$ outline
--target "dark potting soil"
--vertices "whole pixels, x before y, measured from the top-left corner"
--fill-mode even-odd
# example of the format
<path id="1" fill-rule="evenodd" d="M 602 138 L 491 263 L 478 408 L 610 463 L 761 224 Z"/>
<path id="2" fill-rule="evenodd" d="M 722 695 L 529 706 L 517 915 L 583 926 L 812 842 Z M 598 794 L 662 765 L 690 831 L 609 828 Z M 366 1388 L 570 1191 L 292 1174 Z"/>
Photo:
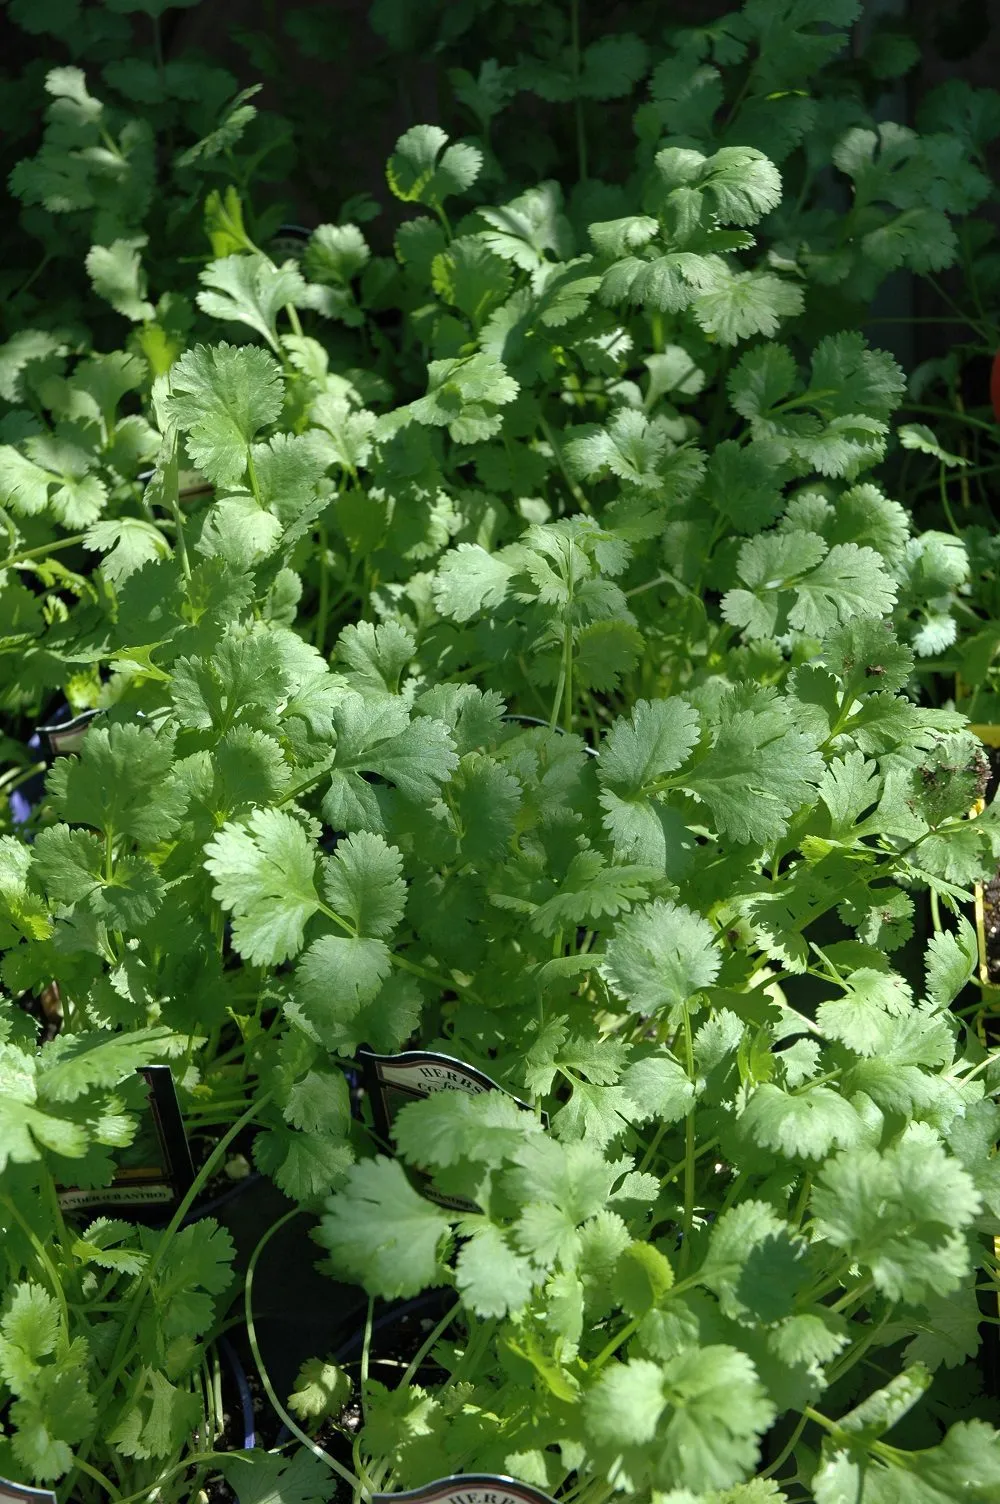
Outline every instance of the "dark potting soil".
<path id="1" fill-rule="evenodd" d="M 369 1375 L 390 1388 L 397 1386 L 414 1354 L 418 1351 L 445 1309 L 447 1292 L 440 1291 L 414 1301 L 376 1305 L 369 1354 Z M 337 1416 L 327 1419 L 317 1428 L 303 1427 L 319 1446 L 347 1468 L 353 1467 L 352 1442 L 364 1419 L 359 1392 L 361 1359 L 364 1335 L 363 1323 L 329 1356 L 350 1372 L 356 1390 Z M 257 1445 L 264 1449 L 285 1446 L 290 1457 L 297 1446 L 270 1404 L 252 1360 L 246 1368 L 246 1378 L 252 1400 Z M 223 1389 L 226 1406 L 223 1429 L 215 1444 L 217 1450 L 242 1450 L 245 1442 L 245 1417 L 231 1373 Z M 233 1489 L 218 1475 L 202 1487 L 207 1504 L 239 1504 Z M 413 1381 L 426 1386 L 443 1380 L 445 1371 L 428 1357 L 418 1368 Z M 346 1504 L 351 1491 L 331 1476 L 331 1504 Z M 234 1344 L 249 1358 L 246 1336 L 233 1334 Z"/>
<path id="2" fill-rule="evenodd" d="M 218 1196 L 226 1194 L 245 1181 L 253 1174 L 252 1145 L 258 1129 L 250 1123 L 228 1147 L 225 1157 L 201 1188 L 196 1206 L 214 1201 Z M 189 1127 L 189 1140 L 195 1172 L 199 1172 L 214 1150 L 222 1132 L 208 1132 Z"/>

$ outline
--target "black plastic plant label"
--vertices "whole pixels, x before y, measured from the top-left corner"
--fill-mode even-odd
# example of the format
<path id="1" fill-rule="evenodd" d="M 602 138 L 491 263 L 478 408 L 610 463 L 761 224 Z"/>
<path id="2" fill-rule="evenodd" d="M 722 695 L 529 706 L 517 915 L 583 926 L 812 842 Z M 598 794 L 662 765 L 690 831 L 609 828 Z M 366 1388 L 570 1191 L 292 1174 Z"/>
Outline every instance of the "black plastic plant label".
<path id="1" fill-rule="evenodd" d="M 391 1494 L 373 1494 L 371 1504 L 400 1504 L 404 1501 L 410 1501 L 414 1504 L 554 1504 L 551 1496 L 530 1485 L 505 1476 L 471 1474 L 451 1476 L 410 1491 Z"/>
<path id="2" fill-rule="evenodd" d="M 0 1504 L 57 1504 L 57 1497 L 54 1492 L 46 1489 L 41 1489 L 18 1483 L 0 1477 Z"/>
<path id="3" fill-rule="evenodd" d="M 138 1216 L 151 1211 L 171 1215 L 193 1182 L 194 1169 L 171 1069 L 166 1064 L 141 1067 L 137 1073 L 146 1085 L 146 1107 L 134 1142 L 120 1155 L 118 1172 L 109 1186 L 88 1188 L 70 1188 L 59 1192 L 59 1204 L 66 1213 L 115 1210 L 119 1214 Z"/>
<path id="4" fill-rule="evenodd" d="M 98 709 L 87 709 L 65 720 L 38 726 L 37 731 L 42 740 L 43 748 L 51 758 L 69 755 L 78 752 L 88 728 L 92 720 L 103 712 Z"/>
<path id="5" fill-rule="evenodd" d="M 472 1096 L 498 1090 L 511 1097 L 524 1111 L 533 1111 L 528 1104 L 515 1097 L 482 1071 L 456 1058 L 435 1052 L 411 1051 L 385 1056 L 361 1050 L 358 1059 L 363 1071 L 366 1090 L 371 1102 L 376 1131 L 385 1142 L 392 1142 L 395 1116 L 406 1105 L 441 1091 L 460 1091 Z M 479 1211 L 475 1203 L 441 1193 L 422 1172 L 419 1177 L 423 1193 L 439 1204 L 457 1211 Z"/>
<path id="6" fill-rule="evenodd" d="M 445 1090 L 461 1091 L 471 1096 L 491 1091 L 507 1091 L 479 1069 L 456 1058 L 435 1052 L 411 1051 L 385 1056 L 363 1051 L 358 1054 L 372 1106 L 376 1128 L 383 1140 L 391 1140 L 395 1115 L 409 1102 Z M 514 1098 L 524 1110 L 532 1110 L 526 1103 Z"/>

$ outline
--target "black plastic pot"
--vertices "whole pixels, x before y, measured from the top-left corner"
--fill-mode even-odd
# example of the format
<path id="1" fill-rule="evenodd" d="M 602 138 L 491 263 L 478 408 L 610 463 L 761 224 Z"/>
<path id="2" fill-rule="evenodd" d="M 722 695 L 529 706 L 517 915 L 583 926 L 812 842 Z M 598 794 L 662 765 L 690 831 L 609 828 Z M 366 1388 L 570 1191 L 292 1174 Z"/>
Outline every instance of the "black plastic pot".
<path id="1" fill-rule="evenodd" d="M 300 1215 L 278 1230 L 265 1247 L 256 1266 L 253 1289 L 254 1326 L 262 1360 L 278 1396 L 287 1396 L 294 1386 L 300 1368 L 307 1359 L 339 1350 L 364 1324 L 368 1298 L 359 1287 L 338 1283 L 316 1270 L 322 1252 L 309 1235 L 311 1222 Z M 221 1205 L 201 1213 L 213 1215 L 228 1229 L 236 1247 L 235 1269 L 243 1275 L 258 1244 L 268 1229 L 290 1210 L 290 1203 L 267 1177 L 255 1177 L 242 1184 L 238 1193 L 220 1199 Z M 241 1357 L 248 1367 L 253 1362 L 245 1338 L 237 1341 Z"/>
<path id="2" fill-rule="evenodd" d="M 302 1365 L 312 1357 L 329 1357 L 340 1366 L 360 1361 L 369 1299 L 360 1287 L 339 1283 L 316 1269 L 322 1252 L 310 1236 L 311 1222 L 306 1216 L 293 1217 L 268 1240 L 255 1268 L 252 1299 L 255 1336 L 264 1368 L 277 1394 L 283 1401 L 292 1391 Z M 210 1214 L 228 1229 L 237 1250 L 233 1268 L 242 1276 L 262 1237 L 290 1208 L 289 1202 L 268 1178 L 256 1174 L 219 1196 L 194 1207 L 187 1220 Z M 373 1322 L 370 1359 L 376 1372 L 380 1355 L 390 1354 L 400 1341 L 400 1326 L 416 1318 L 431 1325 L 443 1316 L 453 1292 L 437 1288 L 410 1300 L 381 1303 Z M 245 1328 L 239 1325 L 229 1337 L 236 1356 L 247 1372 L 253 1372 L 254 1360 Z M 258 1445 L 279 1445 L 290 1437 L 279 1416 L 274 1416 L 274 1436 L 254 1434 Z M 385 1378 L 391 1388 L 393 1375 Z"/>
<path id="3" fill-rule="evenodd" d="M 273 260 L 281 262 L 290 259 L 301 261 L 312 234 L 311 230 L 301 225 L 290 223 L 283 223 L 278 228 L 268 245 L 268 252 Z"/>
<path id="4" fill-rule="evenodd" d="M 395 1332 L 402 1322 L 414 1316 L 426 1316 L 432 1323 L 441 1319 L 444 1312 L 447 1292 L 440 1290 L 432 1290 L 412 1299 L 390 1303 L 373 1322 L 370 1355 L 377 1364 L 379 1348 L 391 1344 Z M 360 1360 L 364 1344 L 365 1322 L 363 1321 L 330 1356 L 330 1360 L 340 1366 Z M 292 1439 L 287 1426 L 282 1426 L 275 1444 L 280 1445 Z"/>

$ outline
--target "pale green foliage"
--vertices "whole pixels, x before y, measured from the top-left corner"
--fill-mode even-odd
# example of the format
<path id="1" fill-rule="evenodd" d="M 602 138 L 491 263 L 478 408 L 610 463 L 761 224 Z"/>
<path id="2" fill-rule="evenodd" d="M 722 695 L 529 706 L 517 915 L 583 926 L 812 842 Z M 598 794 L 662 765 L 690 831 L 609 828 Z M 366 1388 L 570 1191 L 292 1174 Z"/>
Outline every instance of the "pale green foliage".
<path id="1" fill-rule="evenodd" d="M 137 1070 L 170 1063 L 201 1164 L 227 1128 L 249 1114 L 227 1161 L 201 1173 L 254 1170 L 300 1212 L 263 1244 L 248 1305 L 256 1339 L 289 1285 L 277 1232 L 371 1296 L 370 1330 L 318 1336 L 286 1409 L 355 1478 L 347 1490 L 402 1492 L 451 1473 L 484 1471 L 527 1481 L 548 1495 L 651 1497 L 662 1504 L 941 1504 L 998 1490 L 997 1431 L 979 1417 L 979 1322 L 997 1283 L 986 1255 L 999 1228 L 997 1063 L 979 1011 L 977 932 L 964 916 L 1000 857 L 987 766 L 959 711 L 928 703 L 957 671 L 956 694 L 994 720 L 996 548 L 989 527 L 969 527 L 988 480 L 989 426 L 972 412 L 958 357 L 909 375 L 858 332 L 890 271 L 937 274 L 962 244 L 978 349 L 991 338 L 995 269 L 985 220 L 961 223 L 990 193 L 986 149 L 1000 130 L 992 93 L 949 83 L 920 106 L 916 131 L 866 111 L 915 58 L 901 29 L 852 30 L 857 0 L 763 0 L 690 28 L 636 13 L 634 33 L 590 6 L 416 6 L 375 0 L 372 27 L 413 67 L 450 79 L 460 114 L 409 127 L 387 163 L 388 198 L 335 195 L 354 157 L 339 127 L 337 98 L 311 118 L 307 88 L 343 41 L 321 6 L 281 14 L 274 39 L 236 37 L 271 86 L 280 66 L 287 122 L 222 68 L 140 52 L 163 0 L 10 0 L 14 23 L 68 48 L 75 64 L 51 70 L 36 154 L 18 164 L 10 187 L 24 210 L 10 244 L 38 239 L 38 268 L 12 268 L 8 340 L 0 351 L 1 693 L 8 715 L 8 825 L 0 832 L 0 1472 L 95 1503 L 211 1490 L 219 1433 L 212 1340 L 240 1315 L 250 1253 L 195 1204 L 193 1216 L 107 1218 L 57 1195 L 66 1186 L 100 1198 L 122 1161 L 139 1162 Z M 448 1052 L 498 1084 L 475 1095 L 456 1088 L 392 1103 L 385 1137 L 357 1086 L 360 1050 Z M 217 1455 L 242 1504 L 320 1504 L 331 1492 L 322 1453 Z M 23 744 L 59 700 L 100 714 L 37 781 L 50 747 Z M 319 227 L 278 226 L 279 201 L 310 203 L 328 175 Z M 12 117 L 29 120 L 34 75 L 8 82 Z"/>

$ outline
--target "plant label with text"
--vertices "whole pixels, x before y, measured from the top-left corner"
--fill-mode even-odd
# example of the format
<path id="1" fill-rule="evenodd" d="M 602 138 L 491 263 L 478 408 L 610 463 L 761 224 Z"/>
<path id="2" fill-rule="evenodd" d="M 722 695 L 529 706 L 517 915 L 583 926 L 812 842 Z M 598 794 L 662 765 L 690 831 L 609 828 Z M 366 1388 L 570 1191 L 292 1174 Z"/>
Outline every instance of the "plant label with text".
<path id="1" fill-rule="evenodd" d="M 112 1183 L 104 1187 L 69 1188 L 59 1191 L 60 1208 L 68 1213 L 114 1208 L 120 1214 L 137 1216 L 156 1210 L 170 1216 L 194 1180 L 194 1169 L 171 1069 L 166 1064 L 141 1067 L 138 1073 L 146 1085 L 146 1106 L 139 1132 L 125 1154 Z"/>
<path id="2" fill-rule="evenodd" d="M 395 1117 L 404 1105 L 442 1091 L 457 1091 L 476 1096 L 491 1091 L 500 1091 L 509 1096 L 525 1111 L 532 1111 L 528 1104 L 514 1097 L 485 1073 L 463 1061 L 437 1052 L 409 1051 L 386 1057 L 362 1050 L 358 1058 L 363 1070 L 366 1089 L 371 1102 L 376 1131 L 385 1142 L 392 1142 Z M 453 1210 L 474 1212 L 480 1210 L 475 1204 L 460 1197 L 448 1196 L 432 1185 L 430 1177 L 420 1173 L 420 1189 L 428 1198 Z"/>
<path id="3" fill-rule="evenodd" d="M 376 1128 L 383 1139 L 391 1139 L 395 1116 L 407 1103 L 444 1090 L 460 1091 L 472 1095 L 505 1090 L 485 1073 L 461 1060 L 436 1052 L 411 1051 L 385 1056 L 362 1051 L 359 1056 L 374 1114 Z M 518 1103 L 527 1110 L 531 1110 L 524 1102 Z"/>
<path id="4" fill-rule="evenodd" d="M 528 1484 L 504 1476 L 475 1474 L 450 1476 L 410 1491 L 388 1495 L 374 1493 L 371 1504 L 395 1504 L 399 1501 L 410 1501 L 414 1504 L 554 1504 L 550 1496 Z"/>

